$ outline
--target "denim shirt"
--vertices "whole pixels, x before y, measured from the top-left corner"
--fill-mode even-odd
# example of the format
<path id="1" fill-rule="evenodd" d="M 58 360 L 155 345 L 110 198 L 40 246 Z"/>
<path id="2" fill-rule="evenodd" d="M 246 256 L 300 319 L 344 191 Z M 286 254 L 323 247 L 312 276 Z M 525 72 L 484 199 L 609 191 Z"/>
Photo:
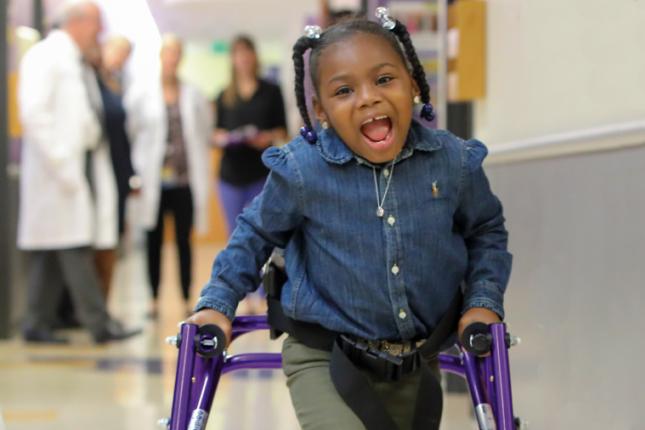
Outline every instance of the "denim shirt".
<path id="1" fill-rule="evenodd" d="M 423 338 L 429 335 L 449 306 L 458 289 L 463 288 L 465 310 L 474 307 L 488 308 L 503 317 L 503 296 L 510 274 L 512 257 L 507 250 L 507 234 L 500 202 L 492 193 L 482 167 L 487 151 L 483 144 L 475 140 L 464 141 L 447 132 L 429 129 L 413 121 L 404 147 L 392 165 L 374 166 L 352 153 L 331 129 L 321 131 L 316 146 L 299 137 L 282 148 L 272 147 L 264 152 L 263 161 L 271 171 L 263 191 L 237 219 L 237 226 L 227 246 L 215 259 L 210 281 L 203 290 L 196 309 L 212 308 L 232 319 L 238 302 L 259 285 L 261 268 L 275 247 L 284 248 L 288 281 L 282 291 L 281 301 L 286 314 L 297 320 L 317 323 L 328 329 L 368 339 L 402 340 Z M 383 203 L 384 217 L 378 217 L 373 168 L 376 172 L 381 198 L 391 175 L 391 183 Z"/>

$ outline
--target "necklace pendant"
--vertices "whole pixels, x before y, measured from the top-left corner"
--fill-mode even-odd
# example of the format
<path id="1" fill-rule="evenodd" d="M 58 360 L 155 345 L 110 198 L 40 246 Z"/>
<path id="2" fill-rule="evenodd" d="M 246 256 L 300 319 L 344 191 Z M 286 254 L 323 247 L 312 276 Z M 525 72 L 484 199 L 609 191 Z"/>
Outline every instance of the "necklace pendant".
<path id="1" fill-rule="evenodd" d="M 384 209 L 382 207 L 378 207 L 376 211 L 376 216 L 380 218 L 384 216 Z"/>

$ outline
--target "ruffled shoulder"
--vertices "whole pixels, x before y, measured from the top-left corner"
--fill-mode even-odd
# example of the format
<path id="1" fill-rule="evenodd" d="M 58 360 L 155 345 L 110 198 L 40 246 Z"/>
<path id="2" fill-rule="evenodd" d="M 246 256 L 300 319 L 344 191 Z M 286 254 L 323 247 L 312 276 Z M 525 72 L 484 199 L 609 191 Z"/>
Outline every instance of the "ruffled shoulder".
<path id="1" fill-rule="evenodd" d="M 265 166 L 273 173 L 283 177 L 288 180 L 294 179 L 302 183 L 302 176 L 300 173 L 299 163 L 296 159 L 295 152 L 300 151 L 303 145 L 310 145 L 306 143 L 300 142 L 298 137 L 288 144 L 280 147 L 271 147 L 264 151 L 262 155 L 262 160 Z"/>
<path id="2" fill-rule="evenodd" d="M 480 168 L 484 160 L 488 153 L 488 149 L 483 143 L 475 139 L 471 139 L 463 142 L 464 149 L 465 153 L 465 166 L 468 171 L 474 171 Z"/>
<path id="3" fill-rule="evenodd" d="M 262 160 L 267 168 L 272 169 L 281 165 L 286 164 L 287 160 L 287 156 L 285 151 L 281 147 L 277 147 L 273 146 L 265 150 L 262 155 Z"/>
<path id="4" fill-rule="evenodd" d="M 262 160 L 264 164 L 274 175 L 277 174 L 282 177 L 287 177 L 293 176 L 292 168 L 290 166 L 289 160 L 290 156 L 287 147 L 269 147 L 262 155 Z"/>

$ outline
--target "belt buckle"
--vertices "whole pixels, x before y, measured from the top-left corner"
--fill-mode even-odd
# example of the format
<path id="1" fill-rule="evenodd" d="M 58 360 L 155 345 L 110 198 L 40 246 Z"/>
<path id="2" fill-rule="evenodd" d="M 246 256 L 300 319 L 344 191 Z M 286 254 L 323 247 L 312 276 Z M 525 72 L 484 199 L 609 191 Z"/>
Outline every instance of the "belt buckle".
<path id="1" fill-rule="evenodd" d="M 382 350 L 373 348 L 369 348 L 365 353 L 369 355 L 374 358 L 384 360 L 398 367 L 403 364 L 403 360 L 401 357 Z"/>
<path id="2" fill-rule="evenodd" d="M 350 345 L 357 350 L 373 359 L 378 359 L 386 361 L 399 367 L 403 362 L 402 358 L 391 353 L 383 350 L 380 348 L 373 342 L 358 338 L 354 339 L 341 333 L 342 341 Z M 382 341 L 378 344 L 383 345 Z"/>
<path id="3" fill-rule="evenodd" d="M 394 356 L 400 356 L 404 353 L 406 352 L 406 346 L 402 343 L 394 343 L 387 341 L 383 341 L 382 344 L 382 349 L 390 354 Z"/>
<path id="4" fill-rule="evenodd" d="M 395 356 L 401 356 L 413 353 L 418 349 L 418 345 L 416 342 L 410 341 L 393 342 L 385 341 L 381 341 L 380 349 L 389 353 Z"/>

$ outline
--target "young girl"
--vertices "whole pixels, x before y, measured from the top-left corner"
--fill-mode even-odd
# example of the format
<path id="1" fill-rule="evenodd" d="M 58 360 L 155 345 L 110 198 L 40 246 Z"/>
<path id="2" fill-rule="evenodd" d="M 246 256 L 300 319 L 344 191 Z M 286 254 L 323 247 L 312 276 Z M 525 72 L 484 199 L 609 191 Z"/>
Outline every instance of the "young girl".
<path id="1" fill-rule="evenodd" d="M 205 287 L 190 323 L 219 325 L 229 337 L 237 303 L 260 283 L 259 270 L 275 247 L 285 248 L 287 281 L 280 292 L 282 311 L 292 322 L 305 328 L 295 337 L 293 331 L 283 345 L 283 366 L 298 419 L 303 429 L 438 429 L 441 410 L 441 391 L 436 379 L 437 356 L 418 360 L 424 338 L 435 344 L 432 333 L 446 327 L 442 317 L 449 311 L 459 290 L 464 293 L 458 332 L 473 322 L 495 323 L 503 317 L 503 297 L 511 267 L 501 206 L 491 191 L 481 165 L 487 150 L 478 140 L 464 141 L 447 132 L 426 128 L 413 118 L 414 103 L 424 102 L 420 114 L 428 120 L 432 115 L 426 78 L 404 26 L 382 13 L 382 25 L 364 20 L 345 21 L 321 33 L 311 26 L 294 47 L 297 101 L 305 124 L 301 136 L 282 148 L 269 148 L 262 157 L 271 172 L 263 191 L 240 217 L 227 248 L 216 258 L 210 283 Z M 309 50 L 316 116 L 323 128 L 315 132 L 308 117 L 303 87 L 304 53 Z M 334 337 L 334 344 L 314 341 L 316 332 Z"/>

